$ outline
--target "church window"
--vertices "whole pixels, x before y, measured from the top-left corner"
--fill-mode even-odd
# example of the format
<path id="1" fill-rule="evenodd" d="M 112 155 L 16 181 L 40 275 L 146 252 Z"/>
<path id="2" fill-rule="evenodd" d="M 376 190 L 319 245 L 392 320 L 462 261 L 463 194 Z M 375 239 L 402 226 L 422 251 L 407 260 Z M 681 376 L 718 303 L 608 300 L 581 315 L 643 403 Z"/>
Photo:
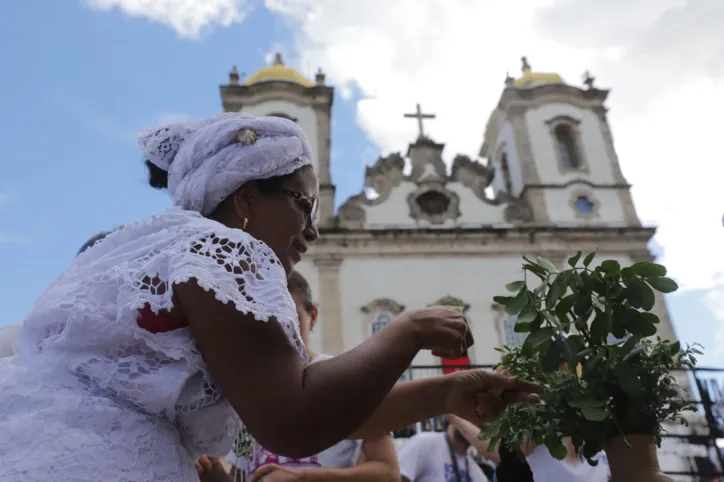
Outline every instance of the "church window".
<path id="1" fill-rule="evenodd" d="M 436 191 L 428 191 L 418 196 L 416 201 L 422 212 L 430 216 L 438 216 L 447 212 L 451 202 L 450 198 L 443 193 Z"/>
<path id="2" fill-rule="evenodd" d="M 588 197 L 584 196 L 578 196 L 575 201 L 575 207 L 580 213 L 585 215 L 589 215 L 593 214 L 594 210 L 594 205 L 592 201 Z"/>
<path id="3" fill-rule="evenodd" d="M 515 325 L 517 321 L 517 316 L 513 315 L 505 314 L 502 321 L 504 342 L 506 346 L 514 347 L 522 345 L 528 334 L 515 332 Z"/>
<path id="4" fill-rule="evenodd" d="M 571 128 L 567 125 L 558 125 L 555 129 L 555 137 L 559 152 L 561 162 L 564 168 L 569 169 L 578 169 L 581 165 L 580 161 L 577 154 L 576 144 L 574 134 Z"/>
<path id="5" fill-rule="evenodd" d="M 394 316 L 391 312 L 381 312 L 376 315 L 371 324 L 370 327 L 371 334 L 374 335 L 383 328 L 391 321 Z"/>
<path id="6" fill-rule="evenodd" d="M 502 152 L 500 158 L 500 167 L 504 185 L 505 192 L 512 195 L 512 182 L 507 154 L 504 152 Z"/>

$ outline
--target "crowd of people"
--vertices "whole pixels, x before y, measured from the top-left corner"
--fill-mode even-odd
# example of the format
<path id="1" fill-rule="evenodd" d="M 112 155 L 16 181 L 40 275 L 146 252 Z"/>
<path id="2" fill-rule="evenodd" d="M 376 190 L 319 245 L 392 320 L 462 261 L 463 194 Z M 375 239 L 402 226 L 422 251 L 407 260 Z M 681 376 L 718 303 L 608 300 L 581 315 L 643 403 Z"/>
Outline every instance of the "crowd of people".
<path id="1" fill-rule="evenodd" d="M 42 294 L 20 326 L 2 332 L 13 344 L 0 361 L 0 480 L 21 482 L 113 480 L 144 482 L 218 480 L 238 475 L 264 481 L 333 480 L 480 481 L 486 477 L 466 450 L 479 442 L 471 435 L 512 403 L 537 403 L 541 387 L 509 375 L 474 369 L 407 382 L 397 382 L 421 349 L 450 360 L 460 357 L 474 342 L 464 314 L 455 307 L 437 306 L 404 312 L 359 346 L 334 357 L 310 351 L 307 341 L 318 315 L 307 283 L 293 269 L 319 235 L 316 226 L 318 187 L 310 146 L 301 128 L 287 119 L 227 113 L 200 120 L 186 121 L 150 130 L 138 136 L 152 187 L 167 189 L 174 206 L 170 210 L 90 239 L 69 267 Z M 446 432 L 414 435 L 397 454 L 390 432 L 440 415 L 451 421 Z M 536 481 L 547 480 L 536 461 L 553 459 L 540 446 L 530 451 L 526 462 Z M 493 450 L 501 456 L 493 479 L 505 482 L 505 450 Z M 245 438 L 253 441 L 246 455 L 232 448 Z"/>

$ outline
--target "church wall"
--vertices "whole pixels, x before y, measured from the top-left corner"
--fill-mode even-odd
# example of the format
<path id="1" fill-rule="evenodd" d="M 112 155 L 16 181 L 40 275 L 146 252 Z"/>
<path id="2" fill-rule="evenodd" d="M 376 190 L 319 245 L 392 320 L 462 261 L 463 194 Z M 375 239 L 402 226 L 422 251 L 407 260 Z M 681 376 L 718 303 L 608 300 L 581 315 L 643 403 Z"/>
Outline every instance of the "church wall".
<path id="1" fill-rule="evenodd" d="M 500 326 L 500 311 L 493 309 L 493 296 L 505 293 L 504 285 L 519 276 L 521 262 L 519 256 L 501 257 L 459 257 L 449 256 L 416 258 L 406 257 L 379 259 L 346 259 L 342 264 L 340 274 L 344 348 L 350 349 L 364 341 L 371 333 L 371 325 L 376 313 L 363 313 L 361 308 L 377 299 L 388 298 L 408 309 L 423 308 L 448 295 L 460 299 L 470 306 L 468 313 L 476 343 L 469 355 L 474 364 L 491 364 L 498 361 L 500 354 L 493 349 L 501 344 Z M 415 364 L 439 364 L 428 352 L 415 359 Z"/>
<path id="2" fill-rule="evenodd" d="M 523 180 L 520 159 L 515 142 L 515 133 L 511 122 L 505 122 L 499 132 L 496 141 L 496 147 L 492 161 L 496 171 L 495 177 L 493 183 L 496 192 L 505 191 L 505 181 L 502 174 L 501 163 L 501 153 L 505 152 L 507 157 L 513 190 L 512 195 L 517 196 L 519 195 L 523 185 Z"/>
<path id="3" fill-rule="evenodd" d="M 526 125 L 541 184 L 562 184 L 574 179 L 582 178 L 598 184 L 616 184 L 613 168 L 614 160 L 610 159 L 602 131 L 601 122 L 596 113 L 567 104 L 556 103 L 530 109 L 525 114 Z M 560 168 L 556 144 L 550 128 L 547 122 L 562 116 L 569 117 L 580 122 L 577 127 L 578 133 L 578 139 L 586 169 L 566 171 Z"/>
<path id="4" fill-rule="evenodd" d="M 564 187 L 544 190 L 543 194 L 545 198 L 550 222 L 559 225 L 603 224 L 614 225 L 623 225 L 627 224 L 620 200 L 618 189 L 602 188 L 593 188 L 581 182 Z M 590 215 L 583 213 L 576 206 L 576 201 L 581 195 L 592 203 Z"/>
<path id="5" fill-rule="evenodd" d="M 318 147 L 318 142 L 316 113 L 311 106 L 300 106 L 288 101 L 280 100 L 273 100 L 253 105 L 246 106 L 243 111 L 255 116 L 266 116 L 272 114 L 284 114 L 296 120 L 297 124 L 303 129 L 310 143 L 314 157 L 313 162 L 316 171 L 319 169 L 317 157 Z"/>
<path id="6" fill-rule="evenodd" d="M 410 208 L 407 200 L 409 195 L 418 189 L 417 183 L 409 182 L 404 182 L 392 189 L 387 199 L 380 204 L 369 206 L 362 206 L 366 211 L 365 229 L 383 229 L 393 227 L 408 228 L 432 226 L 427 221 L 418 221 L 410 216 Z M 477 226 L 490 224 L 505 223 L 504 214 L 504 206 L 493 206 L 485 203 L 478 198 L 472 190 L 457 182 L 450 182 L 445 185 L 445 188 L 457 194 L 460 201 L 459 207 L 460 215 L 456 220 L 450 219 L 439 225 L 432 225 L 433 227 L 446 228 L 465 226 Z"/>

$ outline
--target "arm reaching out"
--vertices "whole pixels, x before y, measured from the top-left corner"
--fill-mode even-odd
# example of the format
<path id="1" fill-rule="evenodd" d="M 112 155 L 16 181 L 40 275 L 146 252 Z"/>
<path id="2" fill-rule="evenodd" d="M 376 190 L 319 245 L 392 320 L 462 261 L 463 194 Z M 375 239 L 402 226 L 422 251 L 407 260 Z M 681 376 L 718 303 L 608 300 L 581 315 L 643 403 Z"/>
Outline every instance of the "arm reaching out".
<path id="1" fill-rule="evenodd" d="M 436 307 L 404 313 L 377 334 L 352 350 L 329 360 L 306 366 L 290 340 L 289 331 L 293 328 L 281 320 L 258 321 L 252 312 L 243 314 L 231 303 L 221 303 L 214 292 L 203 289 L 193 280 L 174 285 L 175 296 L 192 331 L 211 373 L 253 436 L 262 445 L 277 454 L 300 458 L 317 453 L 345 438 L 367 420 L 407 368 L 420 349 L 431 349 L 455 354 L 472 344 L 464 316 L 456 308 Z M 282 278 L 279 289 L 287 291 Z"/>

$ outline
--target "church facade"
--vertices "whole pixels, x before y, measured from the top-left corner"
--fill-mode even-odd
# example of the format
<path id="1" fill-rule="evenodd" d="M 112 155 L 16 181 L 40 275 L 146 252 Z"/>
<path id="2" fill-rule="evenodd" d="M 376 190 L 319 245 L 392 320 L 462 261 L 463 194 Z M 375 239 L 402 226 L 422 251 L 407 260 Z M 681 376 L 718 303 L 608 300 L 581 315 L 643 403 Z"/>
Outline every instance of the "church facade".
<path id="1" fill-rule="evenodd" d="M 484 130 L 479 153 L 451 153 L 452 164 L 443 161 L 444 144 L 425 135 L 422 123 L 426 116 L 419 111 L 408 116 L 418 118 L 420 135 L 403 150 L 371 160 L 360 183 L 360 193 L 342 201 L 335 212 L 335 188 L 330 169 L 331 117 L 334 92 L 320 70 L 312 81 L 284 64 L 279 54 L 273 64 L 242 80 L 234 68 L 220 92 L 224 110 L 288 117 L 298 123 L 308 135 L 315 156 L 314 165 L 320 181 L 320 237 L 297 268 L 309 281 L 320 308 L 320 319 L 313 335 L 312 349 L 334 355 L 355 346 L 380 329 L 402 310 L 442 303 L 457 303 L 465 308 L 476 342 L 467 355 L 471 364 L 490 365 L 500 361 L 496 346 L 522 343 L 524 334 L 514 332 L 515 319 L 493 303 L 493 296 L 504 293 L 505 284 L 520 277 L 522 256 L 543 256 L 561 267 L 576 250 L 592 251 L 598 248 L 600 259 L 615 259 L 624 265 L 653 258 L 646 247 L 656 228 L 643 226 L 635 211 L 628 182 L 622 174 L 604 104 L 610 91 L 596 87 L 590 75 L 581 87 L 569 84 L 556 74 L 534 72 L 525 58 L 519 78 L 508 77 Z M 676 336 L 663 298 L 657 293 L 656 312 L 660 319 L 659 335 L 674 340 Z M 414 365 L 438 366 L 446 363 L 427 352 L 417 355 Z M 673 470 L 688 470 L 672 457 Z"/>

